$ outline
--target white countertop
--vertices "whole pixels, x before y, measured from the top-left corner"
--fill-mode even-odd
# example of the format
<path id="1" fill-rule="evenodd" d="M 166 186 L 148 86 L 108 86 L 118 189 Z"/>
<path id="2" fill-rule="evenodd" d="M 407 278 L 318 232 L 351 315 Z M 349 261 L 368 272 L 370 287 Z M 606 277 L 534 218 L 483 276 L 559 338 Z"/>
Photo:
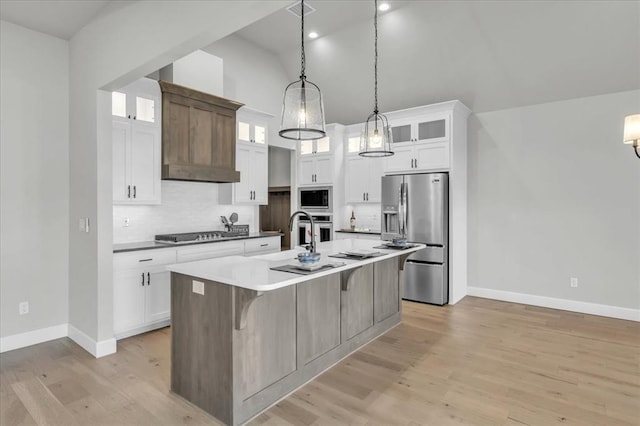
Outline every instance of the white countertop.
<path id="1" fill-rule="evenodd" d="M 344 266 L 328 269 L 307 275 L 303 275 L 271 270 L 271 267 L 298 263 L 296 257 L 298 253 L 305 251 L 302 247 L 287 251 L 251 257 L 233 256 L 176 264 L 167 266 L 168 270 L 174 272 L 199 278 L 258 291 L 268 291 L 296 284 L 379 261 L 415 252 L 426 246 L 422 245 L 404 250 L 372 249 L 381 245 L 381 241 L 351 239 L 344 239 L 319 243 L 316 251 L 322 254 L 320 264 L 339 262 L 345 262 Z M 365 249 L 378 250 L 385 255 L 361 260 L 342 259 L 328 256 L 348 249 Z"/>

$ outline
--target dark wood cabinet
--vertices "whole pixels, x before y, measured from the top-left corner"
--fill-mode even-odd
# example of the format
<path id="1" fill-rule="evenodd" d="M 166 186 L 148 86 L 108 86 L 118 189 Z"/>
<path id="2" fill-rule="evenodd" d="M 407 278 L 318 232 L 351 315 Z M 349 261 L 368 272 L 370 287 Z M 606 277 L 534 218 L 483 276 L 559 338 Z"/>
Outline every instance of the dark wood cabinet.
<path id="1" fill-rule="evenodd" d="M 240 182 L 240 174 L 236 169 L 236 112 L 243 104 L 164 81 L 159 82 L 162 92 L 162 179 L 214 182 Z"/>

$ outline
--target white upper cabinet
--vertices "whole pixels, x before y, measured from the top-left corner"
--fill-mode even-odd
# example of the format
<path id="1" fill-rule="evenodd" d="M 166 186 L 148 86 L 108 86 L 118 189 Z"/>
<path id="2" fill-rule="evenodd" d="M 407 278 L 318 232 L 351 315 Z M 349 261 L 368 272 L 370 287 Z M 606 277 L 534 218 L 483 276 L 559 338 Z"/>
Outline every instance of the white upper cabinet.
<path id="1" fill-rule="evenodd" d="M 386 173 L 417 172 L 448 169 L 450 165 L 450 130 L 451 124 L 449 111 L 430 114 L 420 114 L 415 117 L 408 117 L 391 120 L 391 127 L 394 155 L 386 159 L 384 169 Z"/>
<path id="2" fill-rule="evenodd" d="M 144 78 L 112 93 L 112 145 L 113 155 L 112 159 L 113 175 L 113 204 L 159 204 L 161 200 L 161 95 L 159 87 L 156 81 Z"/>
<path id="3" fill-rule="evenodd" d="M 345 200 L 347 204 L 364 203 L 379 203 L 381 200 L 381 177 L 384 175 L 383 170 L 384 162 L 382 158 L 372 158 L 362 157 L 358 155 L 352 155 L 346 157 L 345 182 Z"/>
<path id="4" fill-rule="evenodd" d="M 254 143 L 262 145 L 268 145 L 268 120 L 273 117 L 269 114 L 244 107 L 237 111 L 236 116 L 237 127 L 236 130 L 237 141 L 240 142 Z"/>
<path id="5" fill-rule="evenodd" d="M 450 113 L 437 113 L 426 116 L 391 120 L 390 124 L 393 143 L 398 144 L 414 142 L 417 143 L 432 143 L 448 141 L 450 133 Z"/>
<path id="6" fill-rule="evenodd" d="M 384 158 L 365 157 L 359 156 L 361 137 L 360 126 L 353 126 L 345 138 L 345 201 L 347 204 L 370 203 L 377 203 L 381 201 L 381 178 L 384 174 Z"/>
<path id="7" fill-rule="evenodd" d="M 267 204 L 268 182 L 268 135 L 269 129 L 268 122 L 274 116 L 263 112 L 246 107 L 242 107 L 236 113 L 236 170 L 240 172 L 240 182 L 219 184 L 219 203 L 224 204 L 243 204 L 254 205 Z"/>
<path id="8" fill-rule="evenodd" d="M 268 181 L 268 150 L 266 146 L 254 143 L 236 143 L 236 168 L 240 173 L 240 182 L 219 184 L 219 202 L 222 204 L 247 204 L 258 205 L 267 203 Z"/>
<path id="9" fill-rule="evenodd" d="M 334 157 L 331 150 L 331 146 L 332 142 L 330 137 L 328 136 L 315 140 L 307 140 L 299 142 L 298 159 L 298 183 L 302 186 L 311 186 L 332 184 L 333 180 L 334 164 Z"/>
<path id="10" fill-rule="evenodd" d="M 320 139 L 314 140 L 305 140 L 299 142 L 299 155 L 302 156 L 323 154 L 327 154 L 331 153 L 331 143 L 330 139 L 327 135 L 326 137 Z"/>

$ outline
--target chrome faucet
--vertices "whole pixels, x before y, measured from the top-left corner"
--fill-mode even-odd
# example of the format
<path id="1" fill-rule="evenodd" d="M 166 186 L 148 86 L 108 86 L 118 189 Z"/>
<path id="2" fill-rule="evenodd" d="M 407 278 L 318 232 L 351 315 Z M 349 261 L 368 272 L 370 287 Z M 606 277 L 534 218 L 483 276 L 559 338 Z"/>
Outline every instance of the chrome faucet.
<path id="1" fill-rule="evenodd" d="M 314 230 L 314 220 L 310 214 L 302 210 L 298 210 L 292 214 L 289 221 L 289 225 L 290 231 L 293 231 L 293 225 L 295 216 L 300 215 L 306 216 L 310 220 L 311 234 L 311 238 L 310 245 L 306 248 L 312 253 L 316 253 L 315 231 Z"/>

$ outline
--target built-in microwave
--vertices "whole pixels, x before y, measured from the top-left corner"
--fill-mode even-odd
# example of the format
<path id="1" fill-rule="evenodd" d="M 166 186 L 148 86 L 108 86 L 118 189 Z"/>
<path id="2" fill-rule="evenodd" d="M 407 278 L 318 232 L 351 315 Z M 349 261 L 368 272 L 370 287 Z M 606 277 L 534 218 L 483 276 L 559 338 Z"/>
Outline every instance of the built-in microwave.
<path id="1" fill-rule="evenodd" d="M 316 187 L 312 188 L 299 188 L 299 203 L 300 209 L 304 210 L 313 211 L 332 212 L 332 187 Z"/>

